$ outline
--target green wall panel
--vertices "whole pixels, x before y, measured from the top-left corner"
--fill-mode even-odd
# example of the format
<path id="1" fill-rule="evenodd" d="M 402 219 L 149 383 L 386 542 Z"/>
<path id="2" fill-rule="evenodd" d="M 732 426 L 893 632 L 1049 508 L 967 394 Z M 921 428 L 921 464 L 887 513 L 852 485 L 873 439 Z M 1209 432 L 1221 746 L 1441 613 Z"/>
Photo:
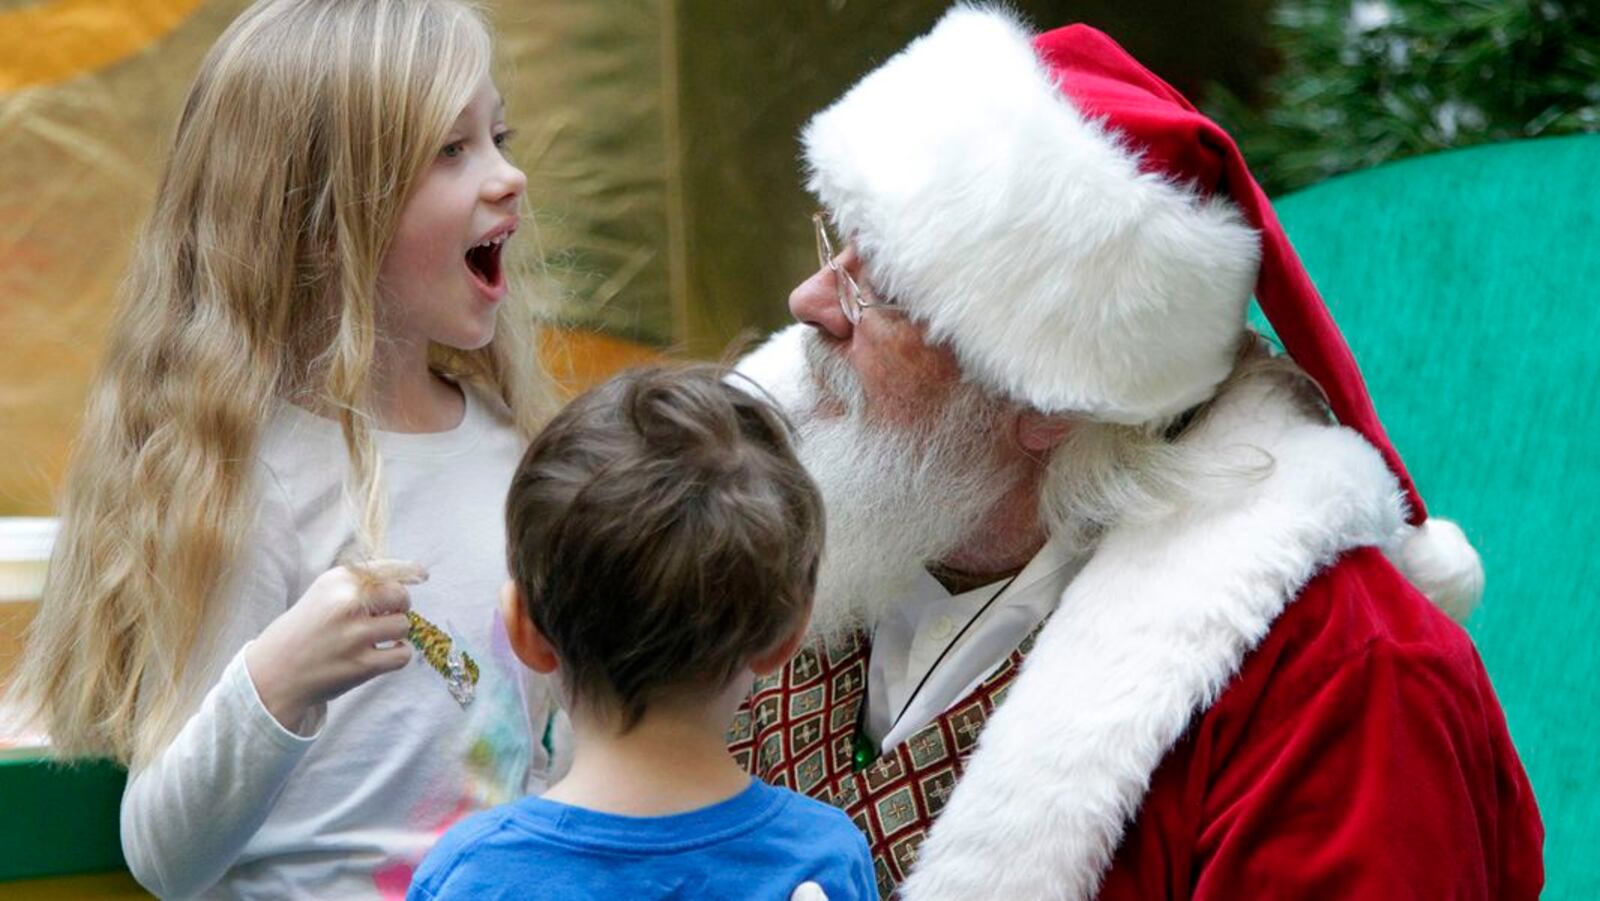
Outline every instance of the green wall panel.
<path id="1" fill-rule="evenodd" d="M 1600 607 L 1595 597 L 1600 575 L 1600 229 L 1600 134 L 1497 145 L 1418 158 L 1339 178 L 1283 199 L 1276 205 L 1283 223 L 1357 355 L 1385 426 L 1413 475 L 1432 514 L 1458 520 L 1482 555 L 1487 576 L 1486 596 L 1469 623 L 1506 712 L 1514 740 L 1536 789 L 1547 830 L 1548 899 L 1600 898 L 1600 854 L 1592 846 L 1600 827 L 1600 652 Z"/>

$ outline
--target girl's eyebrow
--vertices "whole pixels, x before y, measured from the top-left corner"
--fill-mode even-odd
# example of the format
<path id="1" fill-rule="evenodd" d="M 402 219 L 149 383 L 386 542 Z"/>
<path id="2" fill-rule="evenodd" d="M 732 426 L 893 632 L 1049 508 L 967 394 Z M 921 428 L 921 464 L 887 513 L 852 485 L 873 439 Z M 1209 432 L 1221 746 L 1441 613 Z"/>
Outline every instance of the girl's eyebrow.
<path id="1" fill-rule="evenodd" d="M 504 115 L 506 105 L 503 95 L 496 94 L 494 109 L 492 119 L 502 119 Z M 463 120 L 469 118 L 472 114 L 472 108 L 470 103 L 468 107 L 463 109 L 456 118 L 455 123 L 458 127 Z"/>

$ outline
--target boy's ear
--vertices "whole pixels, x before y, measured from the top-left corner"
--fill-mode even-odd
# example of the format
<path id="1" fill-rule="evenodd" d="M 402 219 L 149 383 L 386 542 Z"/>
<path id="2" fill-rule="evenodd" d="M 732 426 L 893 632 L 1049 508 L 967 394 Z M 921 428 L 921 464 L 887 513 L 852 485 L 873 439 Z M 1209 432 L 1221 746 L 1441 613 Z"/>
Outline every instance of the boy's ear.
<path id="1" fill-rule="evenodd" d="M 770 650 L 759 655 L 750 661 L 750 669 L 758 676 L 768 675 L 782 668 L 798 651 L 805 639 L 806 632 L 809 625 L 810 614 L 809 609 L 795 629 Z"/>
<path id="2" fill-rule="evenodd" d="M 518 658 L 528 667 L 538 673 L 547 675 L 557 670 L 559 663 L 554 648 L 526 613 L 521 594 L 514 581 L 508 580 L 502 587 L 500 599 L 500 611 L 511 647 Z"/>
<path id="3" fill-rule="evenodd" d="M 1023 409 L 1018 415 L 1015 426 L 1017 444 L 1024 449 L 1033 453 L 1043 453 L 1051 451 L 1065 439 L 1071 428 L 1071 421 L 1063 416 L 1046 414 L 1030 409 Z"/>

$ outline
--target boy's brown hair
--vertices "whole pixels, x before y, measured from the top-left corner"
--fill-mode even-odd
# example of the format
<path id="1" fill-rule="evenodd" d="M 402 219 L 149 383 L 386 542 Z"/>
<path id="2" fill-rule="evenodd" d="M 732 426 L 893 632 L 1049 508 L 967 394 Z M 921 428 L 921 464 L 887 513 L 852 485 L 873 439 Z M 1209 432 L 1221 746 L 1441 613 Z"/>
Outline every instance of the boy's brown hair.
<path id="1" fill-rule="evenodd" d="M 577 397 L 532 442 L 513 477 L 506 504 L 509 567 L 529 617 L 555 649 L 573 703 L 620 714 L 623 731 L 637 724 L 650 703 L 675 692 L 722 688 L 756 657 L 794 633 L 809 612 L 825 528 L 820 493 L 793 453 L 788 425 L 772 405 L 726 383 L 726 368 L 699 365 L 632 369 Z"/>

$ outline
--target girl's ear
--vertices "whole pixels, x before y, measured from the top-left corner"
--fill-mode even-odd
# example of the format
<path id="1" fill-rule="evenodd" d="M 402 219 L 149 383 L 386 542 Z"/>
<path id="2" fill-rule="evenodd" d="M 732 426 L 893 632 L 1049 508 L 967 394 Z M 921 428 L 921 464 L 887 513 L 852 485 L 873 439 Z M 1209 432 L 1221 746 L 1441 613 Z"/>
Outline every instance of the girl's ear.
<path id="1" fill-rule="evenodd" d="M 804 641 L 810 618 L 809 609 L 795 629 L 771 649 L 758 655 L 750 663 L 750 670 L 758 676 L 768 675 L 782 668 L 798 651 Z"/>
<path id="2" fill-rule="evenodd" d="M 558 669 L 559 662 L 554 648 L 526 613 L 521 593 L 514 581 L 509 580 L 502 586 L 500 611 L 512 650 L 524 664 L 537 673 L 548 675 Z"/>

